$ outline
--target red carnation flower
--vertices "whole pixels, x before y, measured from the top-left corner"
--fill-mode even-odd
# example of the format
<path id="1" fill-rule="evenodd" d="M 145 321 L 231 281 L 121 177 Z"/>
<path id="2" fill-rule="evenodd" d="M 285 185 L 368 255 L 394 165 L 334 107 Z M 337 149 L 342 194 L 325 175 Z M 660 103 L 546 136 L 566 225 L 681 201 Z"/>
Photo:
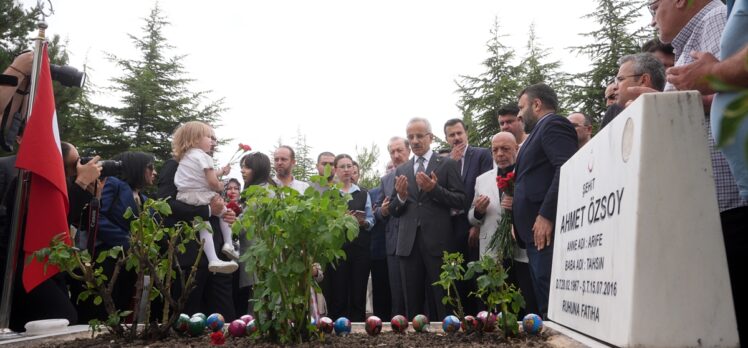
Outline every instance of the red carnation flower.
<path id="1" fill-rule="evenodd" d="M 225 343 L 225 337 L 222 331 L 218 331 L 210 334 L 211 344 L 212 345 L 224 345 Z"/>

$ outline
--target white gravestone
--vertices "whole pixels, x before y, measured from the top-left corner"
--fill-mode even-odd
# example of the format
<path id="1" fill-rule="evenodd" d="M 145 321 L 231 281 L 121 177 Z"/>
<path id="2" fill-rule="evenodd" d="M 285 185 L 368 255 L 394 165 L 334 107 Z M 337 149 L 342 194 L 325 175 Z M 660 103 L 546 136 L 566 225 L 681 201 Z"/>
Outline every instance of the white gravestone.
<path id="1" fill-rule="evenodd" d="M 548 317 L 553 321 L 610 344 L 621 346 L 677 347 L 686 346 L 738 346 L 738 337 L 710 158 L 701 99 L 697 92 L 673 92 L 642 95 L 564 164 L 561 170 Z"/>

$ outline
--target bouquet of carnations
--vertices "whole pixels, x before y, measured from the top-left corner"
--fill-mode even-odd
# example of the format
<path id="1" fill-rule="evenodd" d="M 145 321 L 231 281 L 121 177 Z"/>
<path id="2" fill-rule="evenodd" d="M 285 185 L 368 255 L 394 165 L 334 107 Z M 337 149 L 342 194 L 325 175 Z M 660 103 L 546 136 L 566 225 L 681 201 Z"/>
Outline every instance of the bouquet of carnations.
<path id="1" fill-rule="evenodd" d="M 513 219 L 511 210 L 504 209 L 502 212 L 497 230 L 492 237 L 489 245 L 489 249 L 494 250 L 497 254 L 499 261 L 507 258 L 511 259 L 513 255 L 514 241 L 512 235 Z M 515 175 L 514 170 L 504 175 L 497 175 L 497 185 L 503 198 L 505 195 L 514 196 L 515 181 Z"/>

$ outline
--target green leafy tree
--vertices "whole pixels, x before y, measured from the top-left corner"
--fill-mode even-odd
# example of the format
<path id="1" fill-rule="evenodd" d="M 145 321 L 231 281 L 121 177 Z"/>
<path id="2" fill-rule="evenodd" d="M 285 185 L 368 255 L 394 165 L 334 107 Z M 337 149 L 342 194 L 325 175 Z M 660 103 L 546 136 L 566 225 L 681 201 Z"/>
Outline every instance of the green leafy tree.
<path id="1" fill-rule="evenodd" d="M 493 27 L 490 31 L 491 37 L 487 43 L 487 49 L 490 55 L 483 63 L 486 71 L 476 76 L 460 75 L 460 81 L 456 82 L 460 96 L 457 105 L 462 113 L 465 124 L 469 126 L 468 135 L 470 143 L 476 146 L 488 146 L 492 135 L 496 133 L 499 127 L 495 110 L 505 104 L 516 100 L 516 94 L 521 88 L 520 82 L 516 77 L 521 73 L 521 69 L 514 65 L 515 51 L 502 43 L 498 19 L 495 19 Z"/>
<path id="2" fill-rule="evenodd" d="M 310 316 L 310 288 L 314 287 L 319 292 L 319 287 L 313 279 L 313 265 L 318 262 L 325 270 L 325 266 L 345 257 L 342 247 L 344 242 L 353 240 L 358 234 L 358 225 L 355 219 L 346 213 L 350 194 L 340 195 L 339 185 L 321 193 L 310 187 L 303 195 L 288 187 L 271 187 L 253 186 L 242 192 L 247 208 L 233 228 L 235 232 L 252 241 L 252 245 L 241 257 L 248 273 L 256 275 L 253 293 L 254 310 L 260 327 L 259 334 L 269 340 L 288 345 L 297 344 L 311 339 L 317 328 L 308 324 Z M 313 176 L 312 180 L 322 186 L 327 185 L 327 180 L 320 176 Z"/>
<path id="3" fill-rule="evenodd" d="M 371 189 L 380 185 L 380 178 L 382 174 L 375 167 L 379 157 L 379 147 L 374 143 L 372 143 L 370 148 L 364 146 L 360 149 L 356 145 L 356 161 L 359 165 L 359 180 L 358 185 L 366 189 Z"/>
<path id="4" fill-rule="evenodd" d="M 205 122 L 217 128 L 219 115 L 223 110 L 223 99 L 202 104 L 209 91 L 191 91 L 188 86 L 193 80 L 185 77 L 185 70 L 182 61 L 185 55 L 166 56 L 167 51 L 173 48 L 162 34 L 164 27 L 169 24 L 156 4 L 145 21 L 142 37 L 128 35 L 141 55 L 139 59 L 126 59 L 110 54 L 110 58 L 123 72 L 123 76 L 114 78 L 114 90 L 122 93 L 122 107 L 113 107 L 109 108 L 126 139 L 129 149 L 153 153 L 161 161 L 171 158 L 171 134 L 178 125 L 186 121 L 197 120 Z"/>
<path id="5" fill-rule="evenodd" d="M 441 272 L 439 276 L 439 280 L 432 285 L 441 286 L 445 291 L 445 295 L 441 300 L 443 304 L 452 307 L 456 316 L 462 321 L 465 315 L 463 306 L 461 302 L 461 298 L 458 290 L 457 283 L 465 279 L 464 257 L 460 252 L 450 253 L 444 251 L 443 256 L 443 262 L 441 268 Z"/>
<path id="6" fill-rule="evenodd" d="M 66 243 L 63 235 L 55 237 L 48 248 L 44 248 L 34 253 L 33 257 L 40 261 L 48 259 L 49 263 L 58 267 L 75 281 L 83 283 L 83 291 L 78 295 L 77 301 L 91 301 L 97 306 L 103 306 L 108 317 L 103 324 L 97 318 L 89 322 L 94 332 L 99 331 L 102 324 L 116 337 L 131 341 L 135 339 L 162 339 L 166 337 L 187 301 L 189 294 L 196 285 L 196 274 L 199 261 L 202 256 L 202 249 L 200 249 L 191 265 L 179 265 L 178 256 L 186 252 L 186 244 L 196 240 L 196 232 L 206 224 L 200 221 L 193 229 L 192 224 L 180 224 L 175 227 L 166 227 L 162 226 L 163 216 L 171 215 L 171 207 L 163 200 L 155 200 L 147 199 L 139 213 L 133 212 L 129 207 L 123 217 L 130 222 L 130 246 L 127 250 L 119 246 L 100 252 L 95 257 L 86 250 L 80 250 Z M 135 306 L 132 311 L 116 307 L 112 294 L 120 272 L 126 270 L 135 272 L 137 280 L 135 284 L 120 284 L 120 286 L 134 286 L 135 290 L 134 298 L 139 299 L 145 297 L 152 301 L 158 297 L 163 299 L 162 318 L 150 319 L 150 306 L 146 306 L 145 314 L 140 312 L 140 306 Z M 126 323 L 123 319 L 132 314 L 136 318 L 142 318 L 147 323 L 156 323 L 156 325 L 146 325 L 139 329 L 137 323 Z M 102 263 L 109 258 L 115 260 L 115 265 L 111 273 L 105 272 Z M 174 297 L 173 286 L 177 283 L 182 290 L 178 297 Z M 145 275 L 150 277 L 151 287 L 145 286 Z"/>
<path id="7" fill-rule="evenodd" d="M 592 18 L 599 24 L 598 28 L 592 31 L 579 34 L 589 39 L 592 43 L 582 46 L 571 47 L 572 52 L 588 57 L 591 61 L 591 69 L 575 75 L 575 85 L 570 96 L 569 104 L 574 108 L 593 118 L 596 122 L 600 122 L 605 109 L 604 90 L 617 74 L 618 68 L 617 60 L 624 55 L 638 52 L 643 41 L 649 37 L 649 30 L 645 28 L 630 30 L 630 23 L 634 23 L 640 16 L 641 9 L 646 3 L 642 1 L 620 0 L 597 0 L 598 5 L 596 9 L 582 18 Z"/>
<path id="8" fill-rule="evenodd" d="M 464 276 L 465 279 L 476 279 L 477 289 L 469 295 L 479 298 L 487 308 L 500 311 L 502 315 L 499 324 L 501 331 L 504 336 L 513 336 L 518 334 L 519 330 L 517 323 L 519 310 L 525 306 L 525 301 L 519 290 L 512 284 L 507 281 L 508 277 L 508 270 L 504 268 L 501 262 L 485 254 L 480 260 L 476 261 L 470 262 Z"/>

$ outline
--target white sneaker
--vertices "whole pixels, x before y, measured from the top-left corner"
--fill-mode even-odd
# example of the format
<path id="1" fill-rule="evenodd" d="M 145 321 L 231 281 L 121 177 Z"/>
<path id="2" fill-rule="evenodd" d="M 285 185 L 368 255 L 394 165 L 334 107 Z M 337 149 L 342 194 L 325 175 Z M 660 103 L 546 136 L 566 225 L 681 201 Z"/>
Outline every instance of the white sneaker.
<path id="1" fill-rule="evenodd" d="M 239 261 L 239 254 L 231 243 L 225 243 L 222 248 L 222 251 L 224 255 L 235 261 Z"/>
<path id="2" fill-rule="evenodd" d="M 208 265 L 208 270 L 213 273 L 224 273 L 229 274 L 235 272 L 238 268 L 238 264 L 233 261 L 228 261 L 216 260 L 214 261 L 210 261 Z"/>

